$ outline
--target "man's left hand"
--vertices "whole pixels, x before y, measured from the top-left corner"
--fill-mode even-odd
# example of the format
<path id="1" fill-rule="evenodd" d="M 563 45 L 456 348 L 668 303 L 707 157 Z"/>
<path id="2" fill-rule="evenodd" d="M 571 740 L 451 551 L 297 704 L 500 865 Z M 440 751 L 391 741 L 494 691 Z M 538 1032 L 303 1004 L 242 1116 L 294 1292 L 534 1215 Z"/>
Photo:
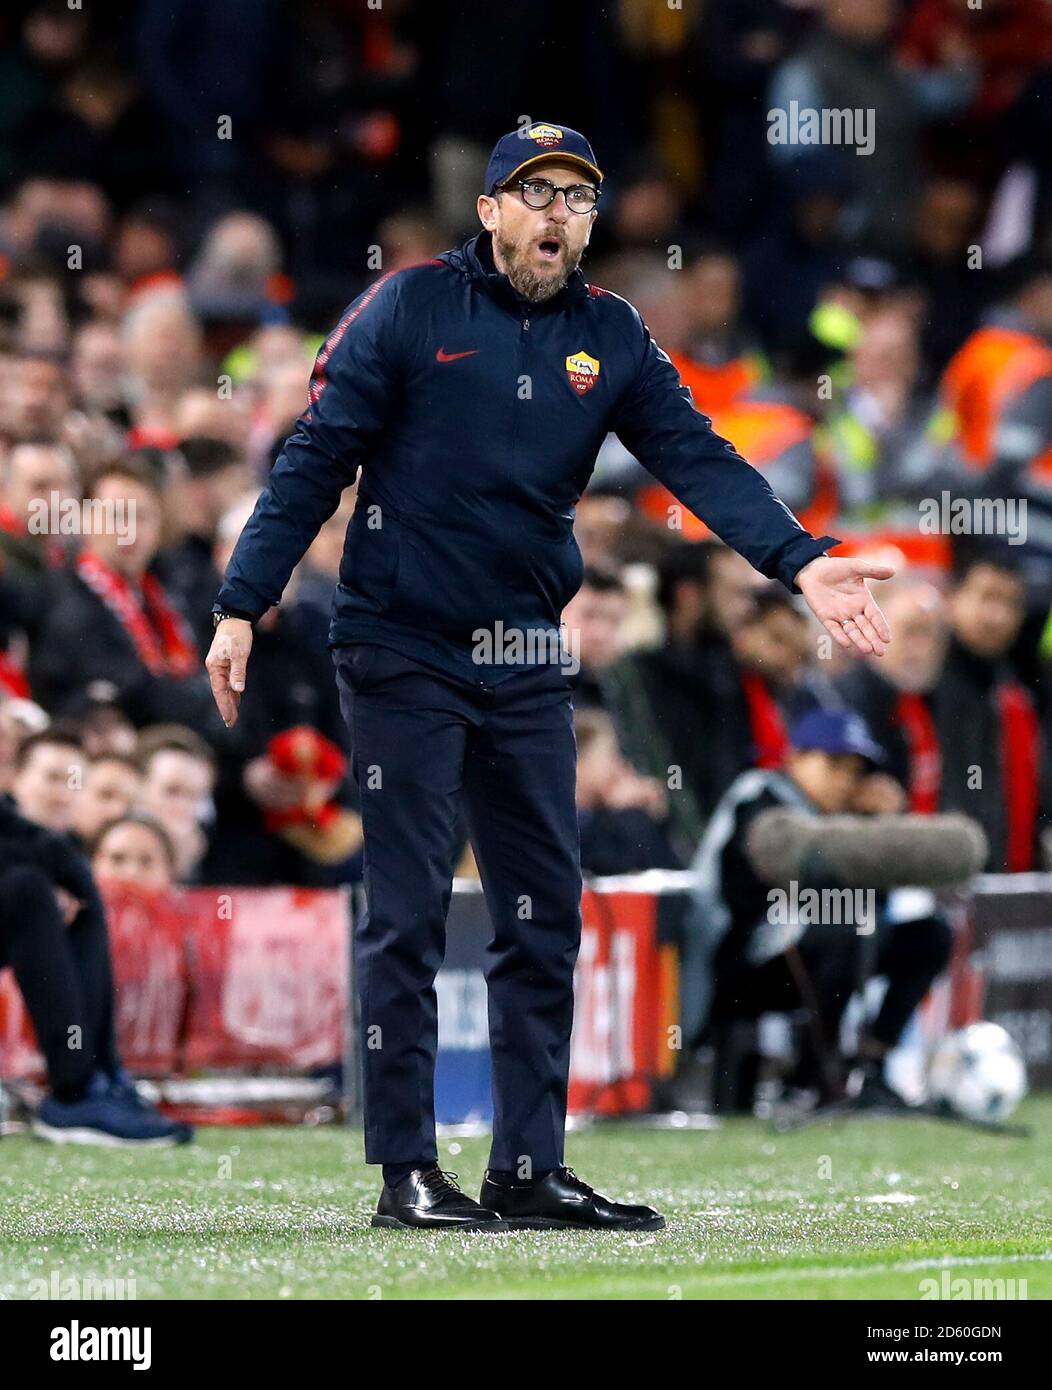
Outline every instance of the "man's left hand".
<path id="1" fill-rule="evenodd" d="M 834 558 L 823 556 L 809 562 L 796 574 L 796 582 L 815 615 L 838 644 L 845 648 L 855 648 L 863 654 L 881 656 L 892 637 L 885 618 L 865 583 L 867 579 L 883 580 L 893 577 L 895 568 L 850 558 Z"/>

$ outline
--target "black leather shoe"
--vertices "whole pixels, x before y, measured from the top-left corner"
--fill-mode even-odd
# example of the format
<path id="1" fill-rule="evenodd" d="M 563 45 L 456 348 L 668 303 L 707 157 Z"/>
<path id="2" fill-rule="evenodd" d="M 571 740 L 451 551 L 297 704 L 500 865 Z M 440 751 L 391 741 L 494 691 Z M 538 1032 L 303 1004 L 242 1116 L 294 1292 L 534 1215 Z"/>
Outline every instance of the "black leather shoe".
<path id="1" fill-rule="evenodd" d="M 415 1169 L 394 1188 L 384 1185 L 371 1225 L 377 1227 L 467 1231 L 483 1229 L 507 1229 L 496 1212 L 485 1208 L 461 1191 L 456 1182 L 456 1174 L 444 1172 L 437 1167 L 429 1169 Z"/>
<path id="2" fill-rule="evenodd" d="M 479 1197 L 483 1206 L 499 1213 L 507 1228 L 524 1229 L 583 1228 L 603 1230 L 656 1230 L 665 1227 L 665 1219 L 651 1207 L 615 1202 L 592 1189 L 569 1168 L 561 1166 L 529 1186 L 515 1187 L 503 1185 L 486 1174 Z"/>

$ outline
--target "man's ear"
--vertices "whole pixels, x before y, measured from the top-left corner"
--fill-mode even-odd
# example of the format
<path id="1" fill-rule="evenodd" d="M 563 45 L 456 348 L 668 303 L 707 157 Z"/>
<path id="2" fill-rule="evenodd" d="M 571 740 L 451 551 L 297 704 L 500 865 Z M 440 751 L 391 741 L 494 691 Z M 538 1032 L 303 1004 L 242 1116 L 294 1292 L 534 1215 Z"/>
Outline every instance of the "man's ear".
<path id="1" fill-rule="evenodd" d="M 484 229 L 491 232 L 495 229 L 497 222 L 496 216 L 497 202 L 493 197 L 486 195 L 479 195 L 477 202 L 477 212 Z"/>

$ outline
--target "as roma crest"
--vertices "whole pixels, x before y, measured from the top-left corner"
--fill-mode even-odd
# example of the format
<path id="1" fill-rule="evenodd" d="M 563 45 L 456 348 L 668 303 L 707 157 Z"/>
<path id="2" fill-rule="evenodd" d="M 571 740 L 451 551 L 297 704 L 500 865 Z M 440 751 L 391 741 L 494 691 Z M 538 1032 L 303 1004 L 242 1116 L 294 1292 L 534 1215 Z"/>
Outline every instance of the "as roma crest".
<path id="1" fill-rule="evenodd" d="M 570 384 L 577 393 L 583 395 L 592 389 L 596 383 L 600 372 L 600 362 L 582 349 L 566 358 L 565 364 Z"/>
<path id="2" fill-rule="evenodd" d="M 563 131 L 556 127 L 544 124 L 537 124 L 530 127 L 526 132 L 526 136 L 534 141 L 543 148 L 548 148 L 560 143 L 563 137 Z"/>

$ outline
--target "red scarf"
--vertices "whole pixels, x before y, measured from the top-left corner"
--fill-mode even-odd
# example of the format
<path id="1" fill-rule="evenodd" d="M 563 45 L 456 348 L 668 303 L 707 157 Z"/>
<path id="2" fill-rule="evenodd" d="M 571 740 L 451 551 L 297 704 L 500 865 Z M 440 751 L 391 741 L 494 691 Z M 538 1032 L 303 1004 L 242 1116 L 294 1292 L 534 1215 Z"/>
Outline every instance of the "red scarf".
<path id="1" fill-rule="evenodd" d="M 179 678 L 189 676 L 198 668 L 199 659 L 195 644 L 184 621 L 169 601 L 161 583 L 147 573 L 142 574 L 137 592 L 125 578 L 90 551 L 84 551 L 75 563 L 78 577 L 103 603 L 120 624 L 132 642 L 141 662 L 152 675 Z"/>
<path id="2" fill-rule="evenodd" d="M 1037 718 L 1031 699 L 1023 687 L 1015 683 L 1004 683 L 997 688 L 997 702 L 1000 721 L 1000 745 L 1002 781 L 1006 820 L 1005 871 L 1022 872 L 1033 868 L 1034 831 L 1038 808 L 1038 781 L 1039 735 Z"/>
<path id="3" fill-rule="evenodd" d="M 755 754 L 754 766 L 769 769 L 776 769 L 782 765 L 788 750 L 788 738 L 784 719 L 762 676 L 755 673 L 742 671 L 741 682 L 746 699 Z"/>
<path id="4" fill-rule="evenodd" d="M 909 805 L 912 812 L 922 814 L 934 813 L 938 810 L 942 770 L 941 751 L 933 720 L 924 697 L 916 693 L 902 692 L 898 696 L 892 720 L 903 728 L 909 752 Z"/>
<path id="5" fill-rule="evenodd" d="M 0 651 L 0 690 L 5 691 L 10 697 L 31 699 L 31 692 L 29 684 L 24 673 L 15 660 L 7 653 Z"/>

